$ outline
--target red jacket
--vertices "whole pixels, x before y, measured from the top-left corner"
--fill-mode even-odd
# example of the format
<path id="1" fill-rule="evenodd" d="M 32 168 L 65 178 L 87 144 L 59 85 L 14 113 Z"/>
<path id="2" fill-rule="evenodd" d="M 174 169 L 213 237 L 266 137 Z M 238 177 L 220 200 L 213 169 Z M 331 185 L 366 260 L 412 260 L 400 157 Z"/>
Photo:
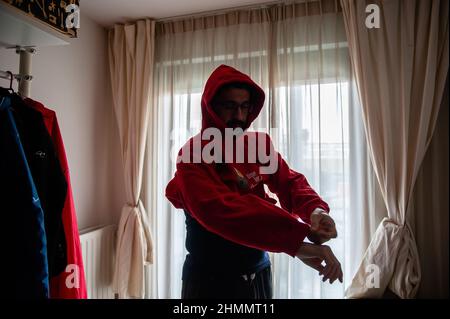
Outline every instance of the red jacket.
<path id="1" fill-rule="evenodd" d="M 211 101 L 220 87 L 227 83 L 238 82 L 249 84 L 252 89 L 253 112 L 248 115 L 247 129 L 258 115 L 263 107 L 265 96 L 261 88 L 246 75 L 229 66 L 221 65 L 211 75 L 207 81 L 201 100 L 202 114 L 202 132 L 189 140 L 179 152 L 179 156 L 186 150 L 191 150 L 190 161 L 178 161 L 174 178 L 167 185 L 166 196 L 176 208 L 185 209 L 207 230 L 233 242 L 253 248 L 274 252 L 285 252 L 293 257 L 309 231 L 310 215 L 314 209 L 320 208 L 329 213 L 329 207 L 309 185 L 304 175 L 290 169 L 279 153 L 274 152 L 271 158 L 277 161 L 278 168 L 274 174 L 263 174 L 259 173 L 260 163 L 252 163 L 247 160 L 243 163 L 231 163 L 223 164 L 207 163 L 203 160 L 199 163 L 192 163 L 192 159 L 197 155 L 193 146 L 207 127 L 216 127 L 222 131 L 226 128 L 222 120 L 216 115 L 211 106 Z M 281 208 L 275 205 L 276 201 L 268 196 L 264 190 L 264 183 L 268 186 L 271 192 L 275 193 L 280 201 Z M 272 143 L 268 135 L 260 132 L 251 132 L 259 139 L 263 139 L 268 148 Z M 249 154 L 248 143 L 245 143 L 245 160 Z M 202 149 L 209 142 L 201 140 Z"/>
<path id="2" fill-rule="evenodd" d="M 79 283 L 78 287 L 73 287 L 74 281 L 74 273 L 71 267 L 68 272 L 63 272 L 56 276 L 50 278 L 50 298 L 59 298 L 82 299 L 87 298 L 87 294 L 84 270 L 80 243 L 75 209 L 74 205 L 70 179 L 69 169 L 64 146 L 57 119 L 55 112 L 46 108 L 40 103 L 28 98 L 24 102 L 42 114 L 47 130 L 52 140 L 63 172 L 68 186 L 67 193 L 62 213 L 62 219 L 66 241 L 67 257 L 67 265 L 77 265 Z M 72 287 L 67 287 L 66 280 L 70 283 Z"/>

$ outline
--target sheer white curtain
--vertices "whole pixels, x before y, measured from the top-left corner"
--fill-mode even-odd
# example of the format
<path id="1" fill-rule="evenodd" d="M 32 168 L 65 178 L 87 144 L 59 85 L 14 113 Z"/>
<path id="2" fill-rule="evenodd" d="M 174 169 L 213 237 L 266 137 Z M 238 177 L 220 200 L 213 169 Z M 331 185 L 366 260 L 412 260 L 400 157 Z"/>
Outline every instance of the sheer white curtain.
<path id="1" fill-rule="evenodd" d="M 228 64 L 250 75 L 266 91 L 266 102 L 262 112 L 250 129 L 270 132 L 278 150 L 294 170 L 304 173 L 311 184 L 330 205 L 332 215 L 336 220 L 339 237 L 330 244 L 344 266 L 345 280 L 350 280 L 377 224 L 383 216 L 372 221 L 361 219 L 361 210 L 381 211 L 378 206 L 380 202 L 374 178 L 366 152 L 364 134 L 355 87 L 352 80 L 342 15 L 337 1 L 316 1 L 312 3 L 274 6 L 270 8 L 242 11 L 157 25 L 154 89 L 155 120 L 153 124 L 153 148 L 148 157 L 148 176 L 157 190 L 147 196 L 156 200 L 151 219 L 155 244 L 156 263 L 149 268 L 147 298 L 179 298 L 181 290 L 181 271 L 186 252 L 184 246 L 185 233 L 184 214 L 171 206 L 164 196 L 165 187 L 175 171 L 175 154 L 188 138 L 199 131 L 201 124 L 200 99 L 205 81 L 213 70 L 221 64 Z M 329 285 L 321 282 L 319 274 L 288 255 L 272 254 L 275 298 L 343 298 L 345 283 Z"/>
<path id="2" fill-rule="evenodd" d="M 273 105 L 270 116 L 272 129 L 276 129 L 279 149 L 292 168 L 305 174 L 311 184 L 330 205 L 332 215 L 336 222 L 339 236 L 329 244 L 344 267 L 344 284 L 331 284 L 320 281 L 316 271 L 283 254 L 274 254 L 273 259 L 275 296 L 281 298 L 343 298 L 344 289 L 359 261 L 357 257 L 362 255 L 369 242 L 370 234 L 375 231 L 375 222 L 361 219 L 361 212 L 365 210 L 374 211 L 375 207 L 382 206 L 381 198 L 375 187 L 376 183 L 367 155 L 359 105 L 355 86 L 351 74 L 344 24 L 340 13 L 323 13 L 289 19 L 290 13 L 287 9 L 277 11 L 286 18 L 274 22 L 274 42 L 277 52 L 273 56 L 273 88 L 271 88 Z"/>

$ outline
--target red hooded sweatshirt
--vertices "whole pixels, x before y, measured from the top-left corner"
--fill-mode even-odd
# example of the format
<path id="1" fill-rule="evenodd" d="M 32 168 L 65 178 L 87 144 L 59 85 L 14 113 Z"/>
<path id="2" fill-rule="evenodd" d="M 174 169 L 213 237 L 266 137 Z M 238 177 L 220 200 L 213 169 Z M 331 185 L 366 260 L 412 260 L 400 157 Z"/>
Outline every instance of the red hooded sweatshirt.
<path id="1" fill-rule="evenodd" d="M 180 157 L 186 149 L 193 150 L 189 161 L 178 160 L 175 175 L 166 187 L 166 197 L 177 208 L 186 210 L 194 219 L 208 231 L 235 243 L 264 251 L 281 252 L 294 256 L 309 231 L 310 215 L 318 207 L 329 213 L 328 206 L 309 185 L 304 175 L 290 169 L 279 153 L 275 152 L 269 157 L 277 162 L 277 171 L 272 174 L 261 174 L 259 168 L 263 165 L 259 162 L 253 163 L 248 160 L 248 144 L 245 144 L 245 163 L 227 163 L 223 164 L 209 163 L 203 160 L 198 163 L 191 161 L 197 154 L 193 148 L 195 139 L 199 139 L 206 128 L 215 127 L 223 132 L 226 126 L 213 110 L 211 102 L 220 87 L 226 84 L 238 82 L 246 84 L 251 87 L 252 112 L 248 115 L 246 130 L 259 114 L 264 104 L 265 95 L 262 89 L 248 76 L 229 66 L 220 65 L 210 76 L 206 83 L 201 102 L 202 113 L 202 132 L 190 139 L 179 152 Z M 273 146 L 269 136 L 265 133 L 253 132 L 245 134 L 256 134 L 258 139 L 264 138 L 267 148 Z M 281 208 L 275 205 L 276 201 L 268 196 L 263 188 L 265 183 L 271 191 L 276 194 L 280 202 Z M 201 140 L 202 149 L 208 141 Z"/>
<path id="2" fill-rule="evenodd" d="M 62 214 L 63 227 L 66 240 L 67 258 L 67 264 L 72 266 L 65 271 L 50 279 L 50 298 L 63 299 L 87 299 L 87 292 L 81 247 L 79 237 L 76 215 L 71 186 L 68 163 L 64 146 L 57 119 L 55 112 L 47 108 L 42 104 L 27 97 L 24 102 L 42 114 L 47 130 L 52 140 L 68 186 Z M 74 281 L 78 278 L 78 284 Z"/>

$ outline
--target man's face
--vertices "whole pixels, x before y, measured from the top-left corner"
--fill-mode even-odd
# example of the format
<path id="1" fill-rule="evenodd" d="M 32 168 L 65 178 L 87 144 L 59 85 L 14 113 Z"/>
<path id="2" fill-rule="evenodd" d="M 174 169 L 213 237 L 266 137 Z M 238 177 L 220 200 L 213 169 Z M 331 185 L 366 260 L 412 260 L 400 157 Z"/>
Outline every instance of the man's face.
<path id="1" fill-rule="evenodd" d="M 236 88 L 228 88 L 221 91 L 218 96 L 214 99 L 213 108 L 216 113 L 219 117 L 225 123 L 227 127 L 234 128 L 241 127 L 242 129 L 246 126 L 248 115 L 251 111 L 252 107 L 250 100 L 250 93 L 246 89 Z"/>

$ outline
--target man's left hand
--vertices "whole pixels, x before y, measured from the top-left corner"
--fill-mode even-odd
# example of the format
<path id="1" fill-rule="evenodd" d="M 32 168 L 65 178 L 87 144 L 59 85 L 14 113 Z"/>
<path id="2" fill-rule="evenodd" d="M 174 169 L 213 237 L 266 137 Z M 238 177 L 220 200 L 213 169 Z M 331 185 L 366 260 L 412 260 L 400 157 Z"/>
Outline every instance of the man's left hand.
<path id="1" fill-rule="evenodd" d="M 326 212 L 317 210 L 312 213 L 310 218 L 311 222 L 310 232 L 307 237 L 312 242 L 316 244 L 322 244 L 328 241 L 333 238 L 337 238 L 337 233 L 334 220 Z"/>

